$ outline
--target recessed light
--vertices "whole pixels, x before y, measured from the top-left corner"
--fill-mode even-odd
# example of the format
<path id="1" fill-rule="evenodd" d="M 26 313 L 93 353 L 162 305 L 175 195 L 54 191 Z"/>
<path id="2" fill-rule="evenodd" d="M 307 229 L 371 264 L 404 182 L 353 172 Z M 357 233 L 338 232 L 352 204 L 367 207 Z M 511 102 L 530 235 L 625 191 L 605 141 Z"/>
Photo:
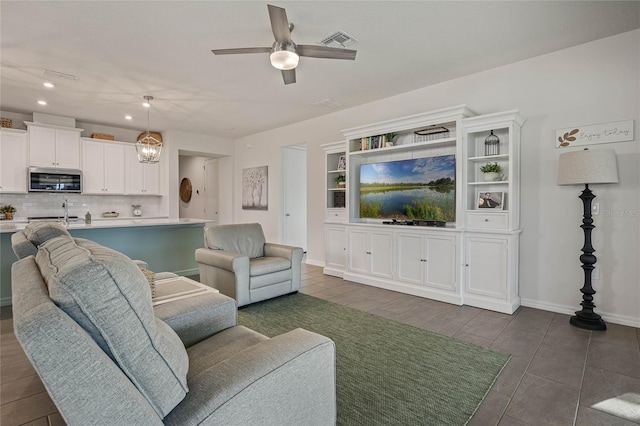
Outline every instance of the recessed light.
<path id="1" fill-rule="evenodd" d="M 47 105 L 47 102 L 43 100 L 38 100 L 37 103 L 44 106 L 45 105 Z"/>
<path id="2" fill-rule="evenodd" d="M 49 82 L 44 82 L 43 85 L 44 86 L 48 88 L 53 88 L 56 86 L 53 83 Z"/>
<path id="3" fill-rule="evenodd" d="M 132 120 L 132 116 L 130 115 L 125 115 L 125 119 L 128 120 Z"/>

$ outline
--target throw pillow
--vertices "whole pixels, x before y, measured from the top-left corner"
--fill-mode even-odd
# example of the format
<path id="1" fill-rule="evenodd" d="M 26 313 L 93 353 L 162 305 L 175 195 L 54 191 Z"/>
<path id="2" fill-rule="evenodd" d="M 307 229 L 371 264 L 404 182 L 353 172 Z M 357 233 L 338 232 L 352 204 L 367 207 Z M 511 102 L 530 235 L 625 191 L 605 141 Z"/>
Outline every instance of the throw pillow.
<path id="1" fill-rule="evenodd" d="M 28 240 L 37 247 L 52 238 L 60 236 L 71 236 L 65 227 L 57 223 L 45 222 L 32 222 L 27 225 L 23 231 Z"/>

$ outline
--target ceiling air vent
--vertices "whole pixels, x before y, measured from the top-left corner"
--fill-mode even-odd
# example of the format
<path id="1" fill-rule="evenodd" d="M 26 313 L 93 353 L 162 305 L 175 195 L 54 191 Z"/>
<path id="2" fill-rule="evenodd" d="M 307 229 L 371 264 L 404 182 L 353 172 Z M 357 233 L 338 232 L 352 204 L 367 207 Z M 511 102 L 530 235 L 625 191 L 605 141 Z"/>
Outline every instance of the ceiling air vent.
<path id="1" fill-rule="evenodd" d="M 311 105 L 316 106 L 320 106 L 335 110 L 345 107 L 347 104 L 337 99 L 333 98 L 327 98 L 320 101 L 316 102 Z"/>
<path id="2" fill-rule="evenodd" d="M 353 44 L 358 41 L 358 40 L 343 31 L 339 30 L 323 39 L 318 43 L 329 47 L 340 48 L 344 48 Z"/>

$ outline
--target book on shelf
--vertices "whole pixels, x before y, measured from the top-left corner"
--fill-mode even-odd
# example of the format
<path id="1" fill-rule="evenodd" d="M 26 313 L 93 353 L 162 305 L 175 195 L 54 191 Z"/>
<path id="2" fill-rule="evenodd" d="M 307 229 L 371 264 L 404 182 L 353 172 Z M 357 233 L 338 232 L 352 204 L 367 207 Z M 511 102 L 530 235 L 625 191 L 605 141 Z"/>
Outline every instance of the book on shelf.
<path id="1" fill-rule="evenodd" d="M 377 136 L 362 137 L 360 140 L 360 151 L 365 150 L 379 149 L 387 146 L 387 140 L 385 135 L 375 135 Z"/>

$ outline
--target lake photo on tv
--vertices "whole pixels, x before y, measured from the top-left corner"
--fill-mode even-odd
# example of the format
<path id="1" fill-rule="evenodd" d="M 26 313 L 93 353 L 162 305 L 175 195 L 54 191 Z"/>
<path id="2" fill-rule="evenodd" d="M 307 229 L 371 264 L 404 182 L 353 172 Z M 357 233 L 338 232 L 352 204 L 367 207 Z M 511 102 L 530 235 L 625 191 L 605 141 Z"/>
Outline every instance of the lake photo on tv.
<path id="1" fill-rule="evenodd" d="M 450 155 L 368 164 L 360 165 L 360 218 L 438 220 L 450 222 L 455 222 L 455 155 Z"/>

